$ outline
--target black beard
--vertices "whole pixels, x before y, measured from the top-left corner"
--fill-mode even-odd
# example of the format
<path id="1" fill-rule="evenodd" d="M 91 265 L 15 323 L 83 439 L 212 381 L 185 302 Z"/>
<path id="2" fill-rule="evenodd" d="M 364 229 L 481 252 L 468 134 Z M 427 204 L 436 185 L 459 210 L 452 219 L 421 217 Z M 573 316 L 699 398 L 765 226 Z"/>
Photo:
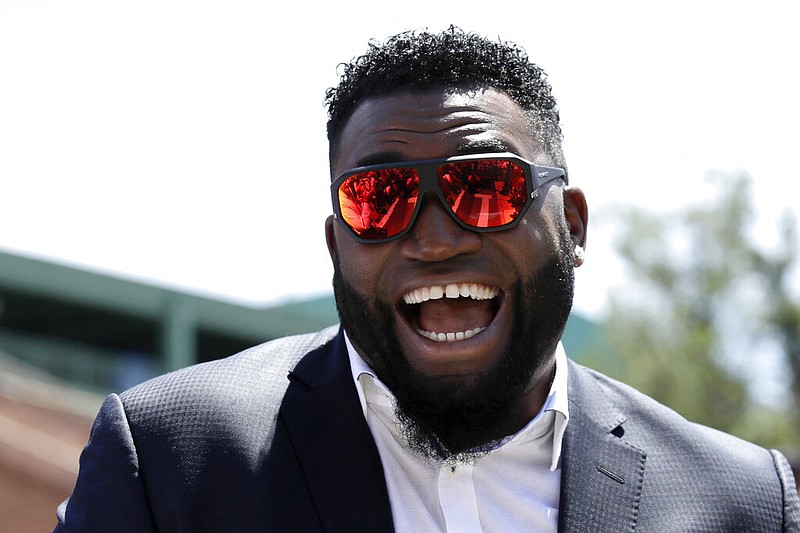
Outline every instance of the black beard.
<path id="1" fill-rule="evenodd" d="M 569 235 L 563 230 L 560 249 L 536 274 L 512 287 L 513 314 L 512 335 L 498 364 L 470 383 L 445 382 L 420 374 L 412 368 L 402 350 L 394 326 L 394 307 L 377 301 L 361 297 L 341 274 L 338 256 L 334 258 L 333 286 L 340 319 L 352 342 L 369 357 L 373 370 L 395 395 L 397 420 L 410 448 L 427 459 L 451 462 L 471 462 L 491 451 L 508 432 L 518 414 L 519 403 L 532 381 L 546 366 L 561 336 L 571 309 L 574 290 L 574 270 Z"/>

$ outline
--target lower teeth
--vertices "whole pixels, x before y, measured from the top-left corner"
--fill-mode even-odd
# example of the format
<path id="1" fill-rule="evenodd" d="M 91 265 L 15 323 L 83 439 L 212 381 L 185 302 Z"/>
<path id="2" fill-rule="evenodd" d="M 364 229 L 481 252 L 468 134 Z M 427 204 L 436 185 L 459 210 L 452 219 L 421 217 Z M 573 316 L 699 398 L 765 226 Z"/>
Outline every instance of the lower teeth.
<path id="1" fill-rule="evenodd" d="M 449 342 L 465 340 L 474 336 L 486 329 L 485 327 L 480 327 L 462 332 L 450 333 L 437 333 L 418 329 L 417 332 L 421 335 L 435 342 Z"/>

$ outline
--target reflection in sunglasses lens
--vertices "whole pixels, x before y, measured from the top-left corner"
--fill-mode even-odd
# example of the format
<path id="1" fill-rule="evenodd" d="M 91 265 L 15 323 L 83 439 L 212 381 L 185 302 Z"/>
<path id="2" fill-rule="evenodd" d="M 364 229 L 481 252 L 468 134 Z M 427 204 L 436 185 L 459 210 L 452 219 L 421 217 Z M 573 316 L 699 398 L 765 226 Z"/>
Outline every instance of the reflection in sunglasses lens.
<path id="1" fill-rule="evenodd" d="M 471 226 L 480 228 L 499 227 L 510 223 L 515 220 L 526 201 L 526 184 L 524 170 L 512 161 L 502 160 L 476 160 L 456 162 L 444 165 L 439 170 L 439 184 L 448 204 L 461 221 Z"/>
<path id="2" fill-rule="evenodd" d="M 350 228 L 363 239 L 378 239 L 392 237 L 406 228 L 413 214 L 417 199 L 419 186 L 419 176 L 414 168 L 391 168 L 388 169 L 359 173 L 349 177 L 339 186 L 338 192 L 341 215 Z"/>

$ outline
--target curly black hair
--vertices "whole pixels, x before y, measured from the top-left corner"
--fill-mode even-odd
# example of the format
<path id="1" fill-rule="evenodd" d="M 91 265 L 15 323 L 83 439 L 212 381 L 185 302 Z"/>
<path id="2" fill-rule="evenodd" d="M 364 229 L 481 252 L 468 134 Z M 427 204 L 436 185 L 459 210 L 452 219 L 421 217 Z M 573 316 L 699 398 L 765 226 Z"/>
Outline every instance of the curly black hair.
<path id="1" fill-rule="evenodd" d="M 338 137 L 347 120 L 360 103 L 368 99 L 401 91 L 424 91 L 434 89 L 473 89 L 490 87 L 504 92 L 524 110 L 530 119 L 530 128 L 553 164 L 566 169 L 561 143 L 562 137 L 557 106 L 545 72 L 538 66 L 530 61 L 526 52 L 514 43 L 494 41 L 452 26 L 439 33 L 409 31 L 395 35 L 383 42 L 370 41 L 368 52 L 343 65 L 339 85 L 327 90 L 325 98 L 329 118 L 327 128 L 331 156 L 335 153 Z"/>

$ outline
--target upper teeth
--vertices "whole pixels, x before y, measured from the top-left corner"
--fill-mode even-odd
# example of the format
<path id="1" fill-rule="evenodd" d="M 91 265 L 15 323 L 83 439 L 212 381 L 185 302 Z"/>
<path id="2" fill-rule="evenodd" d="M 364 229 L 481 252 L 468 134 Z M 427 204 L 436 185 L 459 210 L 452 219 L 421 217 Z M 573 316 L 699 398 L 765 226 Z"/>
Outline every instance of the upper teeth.
<path id="1" fill-rule="evenodd" d="M 405 303 L 410 304 L 418 304 L 433 299 L 467 297 L 478 300 L 492 299 L 497 296 L 499 292 L 498 288 L 476 283 L 463 283 L 457 284 L 453 283 L 442 286 L 436 286 L 424 287 L 411 291 L 403 296 Z"/>

